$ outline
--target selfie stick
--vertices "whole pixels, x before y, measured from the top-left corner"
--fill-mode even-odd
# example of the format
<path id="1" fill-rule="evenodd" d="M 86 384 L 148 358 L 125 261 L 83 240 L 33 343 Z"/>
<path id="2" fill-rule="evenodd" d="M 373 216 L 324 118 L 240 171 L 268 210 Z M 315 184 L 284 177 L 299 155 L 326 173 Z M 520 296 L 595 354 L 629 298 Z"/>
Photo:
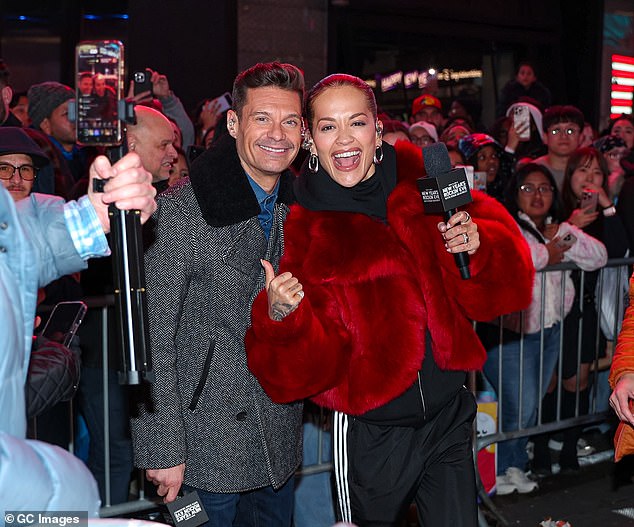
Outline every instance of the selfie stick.
<path id="1" fill-rule="evenodd" d="M 145 294 L 146 290 L 140 210 L 120 210 L 113 203 L 109 207 L 110 229 L 115 300 L 115 310 L 118 329 L 118 338 L 121 357 L 119 376 L 119 384 L 134 385 L 144 382 L 153 382 L 155 377 L 151 365 L 151 358 L 148 352 L 149 340 L 147 306 Z M 124 123 L 136 124 L 133 101 L 121 100 L 119 104 L 119 116 Z M 107 149 L 108 158 L 113 165 L 127 153 L 127 142 L 124 132 L 121 144 Z M 103 180 L 94 180 L 95 187 L 99 186 L 103 187 Z"/>

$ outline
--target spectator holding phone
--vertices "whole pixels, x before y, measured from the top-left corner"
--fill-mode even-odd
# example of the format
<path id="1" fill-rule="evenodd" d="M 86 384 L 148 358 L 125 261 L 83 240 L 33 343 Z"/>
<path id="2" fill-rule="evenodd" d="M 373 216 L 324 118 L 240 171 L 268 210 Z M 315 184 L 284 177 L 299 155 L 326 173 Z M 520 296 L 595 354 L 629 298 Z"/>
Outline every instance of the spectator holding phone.
<path id="1" fill-rule="evenodd" d="M 181 147 L 185 150 L 191 145 L 195 143 L 194 127 L 192 122 L 184 108 L 182 103 L 171 89 L 167 76 L 151 69 L 147 68 L 145 71 L 150 75 L 150 79 L 152 86 L 152 90 L 148 90 L 138 93 L 135 92 L 134 85 L 134 80 L 131 81 L 128 96 L 134 99 L 136 102 L 144 104 L 151 101 L 154 96 L 160 103 L 160 110 L 168 117 L 176 122 L 181 131 L 182 141 Z"/>
<path id="2" fill-rule="evenodd" d="M 564 290 L 564 314 L 571 310 L 575 292 L 569 271 L 537 273 L 533 285 L 532 302 L 526 310 L 503 316 L 504 346 L 499 350 L 499 327 L 485 325 L 479 332 L 488 350 L 487 360 L 484 366 L 485 375 L 502 398 L 502 431 L 511 431 L 532 426 L 536 423 L 538 405 L 547 388 L 557 360 L 561 328 L 560 305 L 562 282 Z M 507 208 L 516 221 L 530 248 L 535 269 L 541 272 L 545 267 L 565 261 L 572 261 L 586 270 L 595 269 L 606 263 L 605 247 L 575 226 L 560 222 L 561 206 L 554 178 L 546 168 L 533 162 L 525 165 L 512 177 L 506 190 L 505 201 Z M 527 437 L 498 442 L 498 463 L 497 494 L 508 494 L 514 492 L 526 493 L 537 489 L 537 483 L 526 476 L 528 458 L 526 451 Z M 542 328 L 544 335 L 543 365 L 540 372 L 540 345 Z M 519 415 L 519 397 L 520 375 L 522 375 L 522 414 Z M 523 355 L 519 338 L 523 332 Z M 542 301 L 544 306 L 544 318 L 541 324 Z M 542 284 L 544 280 L 544 296 L 542 300 Z"/>
<path id="3" fill-rule="evenodd" d="M 603 248 L 608 258 L 619 258 L 624 256 L 628 246 L 627 237 L 623 226 L 608 195 L 608 166 L 602 155 L 591 146 L 575 150 L 570 156 L 565 170 L 562 189 L 563 216 L 567 223 L 577 228 L 577 237 L 581 233 Z M 598 269 L 606 263 L 593 268 L 578 266 L 585 271 L 582 288 L 581 271 L 577 270 L 571 272 L 571 278 L 575 286 L 575 297 L 571 309 L 564 322 L 564 339 L 562 363 L 562 379 L 561 418 L 569 418 L 576 415 L 577 399 L 577 383 L 579 388 L 578 401 L 578 415 L 586 415 L 589 409 L 589 388 L 590 368 L 596 356 L 596 349 L 600 350 L 599 357 L 603 356 L 606 348 L 606 339 L 600 329 L 597 336 L 598 316 L 595 301 L 595 291 L 599 273 Z M 574 427 L 564 431 L 563 445 L 558 463 L 563 470 L 574 471 L 579 470 L 577 444 L 583 427 Z M 554 413 L 555 396 L 551 395 L 544 403 L 544 413 Z M 579 337 L 579 326 L 582 325 L 582 333 Z M 581 350 L 579 359 L 578 352 L 579 345 Z"/>

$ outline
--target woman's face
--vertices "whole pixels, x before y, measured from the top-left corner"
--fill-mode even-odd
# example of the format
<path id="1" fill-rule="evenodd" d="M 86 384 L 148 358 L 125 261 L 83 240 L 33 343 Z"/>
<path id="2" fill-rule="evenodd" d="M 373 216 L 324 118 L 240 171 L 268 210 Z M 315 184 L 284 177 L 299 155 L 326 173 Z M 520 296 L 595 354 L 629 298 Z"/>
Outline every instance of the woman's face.
<path id="1" fill-rule="evenodd" d="M 377 148 L 381 144 L 374 117 L 363 92 L 352 86 L 326 88 L 312 103 L 314 118 L 311 132 L 314 144 L 313 151 L 318 155 L 320 164 L 333 180 L 345 187 L 350 188 L 371 177 L 375 171 L 373 160 Z"/>
<path id="2" fill-rule="evenodd" d="M 461 125 L 455 125 L 447 131 L 445 143 L 457 146 L 460 139 L 472 133 L 465 127 Z"/>
<path id="3" fill-rule="evenodd" d="M 612 134 L 620 138 L 625 142 L 628 149 L 634 148 L 634 124 L 626 119 L 620 119 L 616 121 L 612 128 Z"/>
<path id="4" fill-rule="evenodd" d="M 535 224 L 539 227 L 543 224 L 553 203 L 553 191 L 551 183 L 547 177 L 540 172 L 530 172 L 524 179 L 523 183 L 518 191 L 517 201 L 519 209 L 528 215 Z"/>
<path id="5" fill-rule="evenodd" d="M 586 124 L 583 129 L 581 133 L 581 137 L 580 141 L 579 148 L 592 146 L 594 139 L 594 133 L 592 127 Z"/>
<path id="6" fill-rule="evenodd" d="M 572 191 L 576 198 L 580 200 L 584 189 L 587 188 L 589 183 L 596 185 L 597 187 L 601 187 L 604 179 L 604 175 L 596 158 L 594 158 L 585 160 L 576 168 L 572 174 L 570 182 Z"/>
<path id="7" fill-rule="evenodd" d="M 479 150 L 477 154 L 477 171 L 483 172 L 487 172 L 487 182 L 491 182 L 495 180 L 499 167 L 500 162 L 499 160 L 499 156 L 496 149 L 492 145 L 487 145 Z"/>

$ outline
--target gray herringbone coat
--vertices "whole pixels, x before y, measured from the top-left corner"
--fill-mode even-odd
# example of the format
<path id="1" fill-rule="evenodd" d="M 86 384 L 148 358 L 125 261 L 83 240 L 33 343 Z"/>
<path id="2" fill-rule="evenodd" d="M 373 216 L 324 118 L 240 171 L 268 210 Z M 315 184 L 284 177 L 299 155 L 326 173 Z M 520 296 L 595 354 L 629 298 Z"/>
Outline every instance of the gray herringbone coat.
<path id="1" fill-rule="evenodd" d="M 269 485 L 278 488 L 293 474 L 301 460 L 301 402 L 287 405 L 273 404 L 248 369 L 244 347 L 244 335 L 249 325 L 252 301 L 265 283 L 259 258 L 267 258 L 276 269 L 283 249 L 283 225 L 291 195 L 291 174 L 282 175 L 270 239 L 265 238 L 257 217 L 260 207 L 239 163 L 233 139 L 229 138 L 223 144 L 205 153 L 194 165 L 190 179 L 159 196 L 152 241 L 145 255 L 151 350 L 156 381 L 137 406 L 138 415 L 132 417 L 131 423 L 136 465 L 143 468 L 164 468 L 186 463 L 184 483 L 211 492 L 239 492 Z"/>

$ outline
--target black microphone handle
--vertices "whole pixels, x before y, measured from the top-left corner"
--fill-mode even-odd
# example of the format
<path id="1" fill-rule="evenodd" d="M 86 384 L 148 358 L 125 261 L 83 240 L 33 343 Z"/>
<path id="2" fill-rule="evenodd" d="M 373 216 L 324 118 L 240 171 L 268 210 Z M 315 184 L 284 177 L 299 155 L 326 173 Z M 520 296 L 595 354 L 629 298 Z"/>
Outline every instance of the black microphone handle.
<path id="1" fill-rule="evenodd" d="M 461 252 L 459 253 L 454 253 L 455 262 L 460 272 L 461 278 L 466 280 L 471 278 L 470 272 L 469 265 L 470 258 L 467 252 Z M 445 223 L 454 215 L 459 211 L 456 209 L 451 209 L 445 212 Z"/>

